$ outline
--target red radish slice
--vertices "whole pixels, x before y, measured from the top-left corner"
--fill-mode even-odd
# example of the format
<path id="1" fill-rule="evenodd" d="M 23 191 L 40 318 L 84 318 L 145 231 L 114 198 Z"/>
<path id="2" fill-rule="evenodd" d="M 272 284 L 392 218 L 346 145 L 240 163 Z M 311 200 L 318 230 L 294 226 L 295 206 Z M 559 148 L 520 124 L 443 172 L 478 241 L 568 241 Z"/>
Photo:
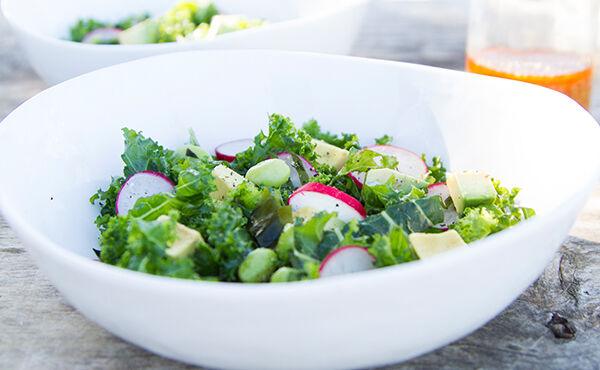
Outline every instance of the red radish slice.
<path id="1" fill-rule="evenodd" d="M 370 254 L 368 252 L 366 248 L 361 246 L 350 245 L 348 246 L 344 246 L 330 252 L 322 262 L 319 269 L 319 278 L 321 278 L 350 273 L 369 270 L 374 268 L 374 262 L 375 258 Z"/>
<path id="2" fill-rule="evenodd" d="M 126 214 L 132 209 L 139 198 L 151 196 L 163 192 L 173 192 L 174 188 L 173 182 L 168 178 L 162 174 L 151 171 L 142 171 L 134 174 L 124 183 L 116 199 L 116 210 L 117 214 Z"/>
<path id="3" fill-rule="evenodd" d="M 376 146 L 367 147 L 360 150 L 368 149 L 381 154 L 390 156 L 394 156 L 398 159 L 398 164 L 395 170 L 402 173 L 422 180 L 428 172 L 428 167 L 421 157 L 411 151 L 398 147 L 387 145 L 374 145 Z M 360 189 L 363 187 L 365 177 L 365 173 L 359 172 L 351 172 L 349 175 Z"/>
<path id="4" fill-rule="evenodd" d="M 216 159 L 223 160 L 229 162 L 233 162 L 237 154 L 244 151 L 255 144 L 252 139 L 241 139 L 221 144 L 215 148 Z"/>
<path id="5" fill-rule="evenodd" d="M 288 203 L 292 208 L 293 212 L 305 207 L 311 207 L 317 209 L 318 211 L 337 212 L 338 218 L 344 222 L 348 222 L 352 219 L 361 220 L 366 217 L 366 211 L 359 201 L 347 194 L 335 188 L 319 183 L 309 183 L 297 189 L 289 198 Z"/>
<path id="6" fill-rule="evenodd" d="M 295 163 L 293 155 L 287 152 L 283 152 L 276 155 L 278 158 L 286 162 L 290 168 L 290 180 L 293 186 L 297 188 L 303 185 L 298 172 L 294 166 Z M 317 172 L 313 166 L 306 159 L 301 156 L 297 155 L 298 158 L 301 162 L 304 170 L 308 176 L 309 179 L 317 175 Z"/>
<path id="7" fill-rule="evenodd" d="M 104 44 L 114 42 L 118 43 L 118 39 L 119 35 L 122 31 L 121 29 L 112 27 L 104 27 L 102 28 L 98 28 L 88 33 L 83 37 L 81 41 L 82 43 L 97 44 Z"/>
<path id="8" fill-rule="evenodd" d="M 445 182 L 441 182 L 443 183 L 435 183 L 428 186 L 428 196 L 431 196 L 440 195 L 442 199 L 442 203 L 445 203 L 446 201 L 450 196 L 449 190 Z"/>
<path id="9" fill-rule="evenodd" d="M 445 182 L 441 183 L 435 183 L 428 186 L 428 197 L 431 197 L 437 195 L 441 196 L 443 204 L 450 204 L 448 207 L 443 209 L 444 215 L 444 221 L 440 224 L 433 226 L 445 231 L 448 230 L 448 225 L 455 223 L 458 218 L 458 214 L 453 204 L 449 201 L 450 195 L 448 188 Z"/>

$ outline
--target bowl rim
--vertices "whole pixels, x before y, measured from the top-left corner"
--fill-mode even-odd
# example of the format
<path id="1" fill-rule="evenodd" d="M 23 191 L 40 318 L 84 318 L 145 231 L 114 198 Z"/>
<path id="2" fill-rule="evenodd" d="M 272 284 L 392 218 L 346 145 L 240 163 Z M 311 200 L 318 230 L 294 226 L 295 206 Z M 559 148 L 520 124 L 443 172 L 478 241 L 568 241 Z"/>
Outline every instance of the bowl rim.
<path id="1" fill-rule="evenodd" d="M 339 275 L 328 278 L 294 282 L 286 284 L 248 284 L 244 283 L 182 279 L 149 274 L 118 267 L 93 260 L 61 247 L 59 243 L 50 240 L 26 221 L 21 215 L 17 207 L 7 196 L 0 181 L 0 213 L 19 236 L 26 236 L 28 248 L 42 250 L 69 265 L 74 269 L 97 275 L 105 275 L 123 282 L 127 281 L 132 284 L 153 282 L 148 285 L 196 291 L 203 290 L 216 293 L 235 292 L 241 291 L 250 294 L 277 294 L 297 290 L 292 288 L 305 289 L 330 288 L 349 283 L 357 279 L 367 281 L 376 281 L 385 276 L 393 275 L 396 280 L 410 274 L 422 274 L 426 271 L 438 270 L 466 259 L 471 260 L 479 256 L 503 248 L 509 241 L 518 239 L 521 233 L 541 228 L 544 224 L 560 217 L 560 209 L 575 201 L 579 194 L 589 194 L 600 179 L 600 154 L 592 164 L 586 182 L 577 183 L 569 196 L 543 214 L 523 221 L 508 229 L 469 244 L 470 248 L 452 250 L 426 260 L 418 260 L 407 263 L 350 274 Z M 377 65 L 432 72 L 440 74 L 462 74 L 465 78 L 487 79 L 496 83 L 514 85 L 518 84 L 523 88 L 531 89 L 540 93 L 553 95 L 571 105 L 576 105 L 588 115 L 587 123 L 580 120 L 583 125 L 595 125 L 596 129 L 600 129 L 595 119 L 576 102 L 564 94 L 542 87 L 528 83 L 416 64 L 367 58 L 292 51 L 262 50 L 195 50 L 151 56 L 106 67 L 78 76 L 50 87 L 27 100 L 0 121 L 0 134 L 5 130 L 15 113 L 24 110 L 46 95 L 65 88 L 76 81 L 92 78 L 98 74 L 110 73 L 111 69 L 128 68 L 132 65 L 147 63 L 172 58 L 179 59 L 194 54 L 252 54 L 320 59 L 341 63 L 357 63 L 361 65 Z"/>
<path id="2" fill-rule="evenodd" d="M 293 26 L 301 26 L 305 23 L 311 21 L 326 18 L 333 14 L 355 6 L 369 3 L 372 0 L 347 0 L 343 2 L 339 2 L 339 5 L 327 11 L 318 14 L 292 18 L 287 20 L 264 24 L 259 27 L 250 28 L 221 35 L 217 38 L 198 40 L 187 40 L 183 42 L 173 42 L 142 44 L 130 44 L 126 45 L 118 44 L 111 45 L 105 44 L 91 44 L 73 41 L 50 36 L 38 31 L 32 30 L 21 23 L 18 17 L 11 12 L 10 8 L 12 0 L 2 0 L 0 3 L 0 12 L 12 27 L 29 36 L 38 39 L 55 46 L 92 51 L 99 51 L 113 53 L 131 52 L 158 51 L 166 52 L 191 49 L 199 45 L 210 45 L 221 42 L 220 40 L 235 40 L 239 38 L 252 37 L 255 33 L 274 32 Z"/>

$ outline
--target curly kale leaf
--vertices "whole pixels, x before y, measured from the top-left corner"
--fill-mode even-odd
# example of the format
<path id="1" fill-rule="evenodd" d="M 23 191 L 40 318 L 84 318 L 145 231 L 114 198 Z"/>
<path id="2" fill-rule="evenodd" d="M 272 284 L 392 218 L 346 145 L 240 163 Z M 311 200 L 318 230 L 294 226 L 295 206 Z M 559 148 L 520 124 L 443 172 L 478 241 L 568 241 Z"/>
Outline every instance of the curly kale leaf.
<path id="1" fill-rule="evenodd" d="M 225 281 L 238 281 L 237 270 L 244 258 L 256 247 L 251 236 L 246 229 L 247 220 L 244 216 L 242 210 L 234 205 L 227 202 L 223 202 L 218 204 L 214 213 L 206 221 L 206 228 L 205 233 L 207 240 L 215 249 L 216 261 L 219 266 L 219 279 Z"/>
<path id="2" fill-rule="evenodd" d="M 427 166 L 429 170 L 427 180 L 430 184 L 445 182 L 446 180 L 446 173 L 447 171 L 443 164 L 441 158 L 434 156 L 432 159 L 432 164 Z M 427 163 L 425 154 L 422 154 L 423 161 Z"/>
<path id="3" fill-rule="evenodd" d="M 402 227 L 396 226 L 392 228 L 390 233 L 386 235 L 380 234 L 373 235 L 373 240 L 368 249 L 369 253 L 375 257 L 375 267 L 381 267 L 389 266 L 412 261 L 419 259 L 412 248 L 409 244 L 408 239 Z"/>
<path id="4" fill-rule="evenodd" d="M 375 145 L 388 145 L 392 143 L 393 141 L 393 137 L 386 134 L 380 138 L 376 138 L 375 141 Z"/>
<path id="5" fill-rule="evenodd" d="M 172 151 L 165 149 L 152 139 L 144 137 L 141 132 L 137 132 L 130 129 L 124 128 L 122 129 L 125 140 L 125 150 L 121 157 L 125 165 L 123 172 L 125 177 L 128 178 L 138 172 L 147 171 L 151 171 L 163 174 L 175 182 L 176 179 L 172 177 L 171 166 L 171 162 L 175 156 Z"/>
<path id="6" fill-rule="evenodd" d="M 501 186 L 498 180 L 492 180 L 497 193 L 497 196 L 493 203 L 476 207 L 467 207 L 461 216 L 451 227 L 456 230 L 465 242 L 469 243 L 513 226 L 518 223 L 535 215 L 535 211 L 530 208 L 516 206 L 515 201 L 520 189 L 516 188 L 509 190 Z"/>
<path id="7" fill-rule="evenodd" d="M 349 152 L 349 154 L 345 164 L 338 173 L 338 176 L 348 175 L 351 172 L 366 172 L 371 169 L 386 168 L 396 168 L 398 161 L 396 157 L 384 155 L 367 149 L 363 150 L 359 150 L 352 148 Z"/>
<path id="8" fill-rule="evenodd" d="M 113 217 L 109 222 L 106 229 L 101 236 L 100 241 L 102 248 L 100 255 L 100 261 L 132 270 L 157 275 L 190 279 L 199 279 L 203 276 L 210 276 L 210 272 L 214 269 L 214 261 L 210 251 L 204 243 L 198 243 L 195 250 L 190 256 L 181 258 L 174 258 L 166 254 L 166 250 L 169 244 L 175 240 L 176 234 L 177 212 L 171 212 L 166 220 L 156 221 L 146 221 L 128 216 L 121 216 Z"/>
<path id="9" fill-rule="evenodd" d="M 106 190 L 99 189 L 90 199 L 91 204 L 97 204 L 101 207 L 100 214 L 96 219 L 95 222 L 100 231 L 104 231 L 110 218 L 116 215 L 116 199 L 121 188 L 125 182 L 125 178 L 121 177 L 112 177 L 111 183 Z"/>
<path id="10" fill-rule="evenodd" d="M 356 134 L 347 133 L 343 133 L 339 136 L 328 131 L 326 132 L 323 131 L 316 120 L 312 119 L 302 125 L 303 130 L 307 132 L 311 137 L 315 139 L 324 141 L 330 144 L 338 147 L 344 149 L 348 150 L 351 148 L 360 149 L 359 141 Z"/>
<path id="11" fill-rule="evenodd" d="M 362 198 L 365 209 L 369 215 L 371 215 L 382 211 L 393 205 L 399 204 L 407 201 L 421 198 L 425 196 L 424 186 L 412 185 L 406 189 L 399 189 L 393 185 L 394 181 L 392 176 L 387 183 L 380 185 L 369 186 L 365 184 L 362 189 Z"/>
<path id="12" fill-rule="evenodd" d="M 418 232 L 423 232 L 428 229 L 437 224 L 443 222 L 444 216 L 442 204 L 440 195 L 428 198 L 421 198 L 394 205 L 377 214 L 369 216 L 363 220 L 359 222 L 359 234 L 371 237 L 377 234 L 387 235 L 396 227 L 400 226 L 405 231 L 409 233 Z"/>
<path id="13" fill-rule="evenodd" d="M 289 117 L 285 117 L 277 114 L 272 114 L 269 118 L 269 131 L 267 136 L 261 131 L 254 139 L 254 145 L 246 150 L 236 155 L 236 159 L 231 164 L 231 168 L 243 176 L 250 167 L 270 157 L 273 158 L 279 153 L 286 152 L 299 155 L 303 157 L 311 163 L 315 163 L 316 157 L 314 150 L 315 146 L 311 141 L 311 137 L 303 130 L 297 130 L 294 126 Z"/>
<path id="14" fill-rule="evenodd" d="M 318 269 L 321 262 L 331 251 L 345 245 L 367 245 L 367 238 L 356 234 L 359 229 L 356 221 L 345 224 L 333 213 L 320 212 L 305 222 L 297 221 L 295 225 L 289 224 L 285 226 L 277 244 L 276 249 L 280 262 L 285 265 L 289 264 L 293 267 L 304 272 L 302 279 L 313 279 L 318 277 Z"/>

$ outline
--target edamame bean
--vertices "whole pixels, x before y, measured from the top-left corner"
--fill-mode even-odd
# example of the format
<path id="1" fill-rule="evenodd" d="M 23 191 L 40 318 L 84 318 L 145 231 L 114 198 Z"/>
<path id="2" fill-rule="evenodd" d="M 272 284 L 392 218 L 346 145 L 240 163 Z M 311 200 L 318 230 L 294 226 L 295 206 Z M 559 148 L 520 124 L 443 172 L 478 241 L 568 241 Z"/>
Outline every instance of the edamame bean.
<path id="1" fill-rule="evenodd" d="M 286 282 L 299 281 L 304 273 L 300 270 L 288 267 L 281 267 L 271 276 L 270 283 L 277 283 Z"/>
<path id="2" fill-rule="evenodd" d="M 210 157 L 210 155 L 204 150 L 200 147 L 195 145 L 187 144 L 180 147 L 175 151 L 176 155 L 180 156 L 181 157 L 190 157 L 195 158 Z"/>
<path id="3" fill-rule="evenodd" d="M 279 187 L 288 181 L 290 174 L 290 168 L 282 159 L 269 159 L 259 163 L 248 170 L 245 177 L 254 184 L 273 187 Z"/>
<path id="4" fill-rule="evenodd" d="M 238 275 L 241 281 L 250 283 L 267 282 L 272 274 L 275 270 L 277 263 L 277 255 L 273 250 L 266 248 L 257 248 L 248 254 L 248 255 L 240 265 L 238 269 Z"/>

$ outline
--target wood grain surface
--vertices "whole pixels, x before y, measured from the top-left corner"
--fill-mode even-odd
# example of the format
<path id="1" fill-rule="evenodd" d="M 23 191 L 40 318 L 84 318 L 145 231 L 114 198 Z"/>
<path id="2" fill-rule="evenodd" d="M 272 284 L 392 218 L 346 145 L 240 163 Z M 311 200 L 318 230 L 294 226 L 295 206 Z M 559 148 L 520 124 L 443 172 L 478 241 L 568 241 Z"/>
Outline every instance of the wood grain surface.
<path id="1" fill-rule="evenodd" d="M 482 328 L 462 339 L 438 350 L 402 364 L 391 365 L 387 368 L 444 369 L 466 368 L 565 369 L 600 369 L 600 211 L 600 187 L 588 202 L 560 251 L 538 280 L 502 313 Z M 0 216 L 0 368 L 5 369 L 184 369 L 193 367 L 156 356 L 115 337 L 81 315 L 66 302 L 34 264 L 17 237 Z M 463 68 L 466 23 L 466 7 L 464 1 L 405 2 L 393 1 L 380 1 L 374 3 L 368 14 L 353 51 L 354 55 L 406 61 L 457 69 Z M 21 103 L 46 87 L 31 69 L 11 34 L 4 19 L 0 17 L 0 120 Z M 597 120 L 600 115 L 600 98 L 594 93 L 592 111 Z"/>

